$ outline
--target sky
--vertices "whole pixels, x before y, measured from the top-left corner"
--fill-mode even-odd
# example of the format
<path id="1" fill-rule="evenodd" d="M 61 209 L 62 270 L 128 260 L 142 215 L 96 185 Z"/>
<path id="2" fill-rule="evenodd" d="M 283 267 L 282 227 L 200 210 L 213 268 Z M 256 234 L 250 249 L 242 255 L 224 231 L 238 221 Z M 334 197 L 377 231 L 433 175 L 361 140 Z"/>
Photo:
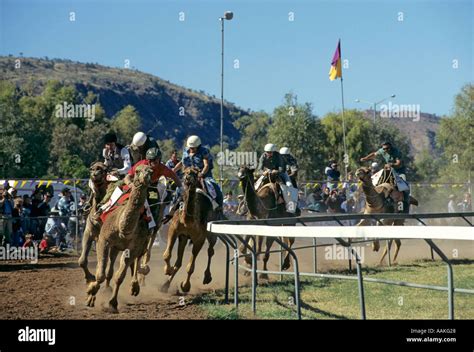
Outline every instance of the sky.
<path id="1" fill-rule="evenodd" d="M 106 66 L 123 67 L 127 59 L 130 66 L 180 85 L 220 97 L 221 47 L 221 25 L 219 18 L 227 10 L 234 12 L 234 19 L 225 22 L 225 99 L 245 109 L 271 111 L 282 102 L 285 94 L 291 91 L 298 96 L 298 102 L 312 102 L 315 115 L 321 116 L 341 108 L 341 81 L 329 81 L 328 74 L 339 37 L 341 39 L 342 57 L 349 66 L 343 69 L 345 108 L 370 108 L 368 103 L 356 103 L 355 98 L 374 103 L 396 93 L 393 104 L 419 104 L 421 111 L 441 115 L 452 112 L 454 97 L 466 83 L 473 82 L 473 0 L 388 0 L 352 1 L 288 0 L 282 1 L 252 0 L 157 0 L 153 1 L 69 0 L 42 1 L 22 0 L 0 0 L 0 55 L 59 58 L 98 63 Z M 70 12 L 75 14 L 75 21 L 70 21 Z"/>

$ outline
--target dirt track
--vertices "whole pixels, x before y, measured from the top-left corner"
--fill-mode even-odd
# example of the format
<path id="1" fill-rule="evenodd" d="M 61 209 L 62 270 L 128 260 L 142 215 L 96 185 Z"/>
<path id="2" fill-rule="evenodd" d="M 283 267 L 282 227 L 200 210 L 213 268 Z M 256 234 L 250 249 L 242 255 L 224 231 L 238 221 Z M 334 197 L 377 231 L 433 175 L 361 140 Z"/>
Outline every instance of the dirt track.
<path id="1" fill-rule="evenodd" d="M 151 271 L 138 297 L 128 295 L 130 279 L 129 273 L 121 288 L 119 296 L 119 314 L 113 314 L 102 311 L 102 307 L 108 300 L 111 293 L 102 287 L 97 296 L 96 307 L 90 309 L 85 306 L 86 286 L 81 269 L 77 266 L 77 257 L 41 258 L 38 264 L 11 262 L 3 262 L 0 266 L 0 319 L 206 319 L 205 315 L 197 305 L 191 303 L 193 297 L 209 290 L 224 288 L 224 247 L 218 243 L 212 267 L 213 281 L 209 286 L 202 286 L 203 273 L 207 257 L 207 245 L 205 245 L 197 260 L 195 272 L 193 276 L 191 293 L 185 297 L 176 291 L 180 281 L 184 278 L 190 247 L 187 247 L 183 265 L 171 287 L 168 295 L 158 291 L 164 281 L 162 253 L 164 246 L 154 247 L 152 254 Z M 399 263 L 430 257 L 429 247 L 421 240 L 403 241 L 399 259 Z M 457 250 L 458 258 L 474 258 L 474 245 L 469 241 L 436 241 L 449 257 L 453 257 L 453 249 Z M 318 271 L 336 268 L 347 268 L 348 260 L 327 260 L 325 248 L 318 248 Z M 300 270 L 306 272 L 312 271 L 312 249 L 307 249 L 299 252 Z M 364 244 L 364 266 L 372 266 L 377 264 L 380 253 L 373 253 L 370 247 Z M 278 255 L 273 254 L 270 261 L 269 270 L 278 269 Z M 93 272 L 95 266 L 95 253 L 91 253 L 89 267 Z M 248 285 L 251 279 L 240 275 L 240 285 Z M 311 244 L 311 240 L 302 240 L 295 242 L 298 246 Z M 233 281 L 231 269 L 231 286 Z"/>

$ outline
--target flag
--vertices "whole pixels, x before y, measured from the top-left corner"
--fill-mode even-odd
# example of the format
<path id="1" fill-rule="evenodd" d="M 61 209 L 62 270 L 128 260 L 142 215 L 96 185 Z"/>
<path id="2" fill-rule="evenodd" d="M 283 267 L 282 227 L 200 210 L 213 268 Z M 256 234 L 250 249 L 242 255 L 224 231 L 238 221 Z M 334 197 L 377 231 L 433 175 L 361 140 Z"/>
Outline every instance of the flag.
<path id="1" fill-rule="evenodd" d="M 340 39 L 337 46 L 337 47 L 332 60 L 331 67 L 329 73 L 329 79 L 332 81 L 336 79 L 337 78 L 342 78 L 341 56 L 340 43 Z"/>

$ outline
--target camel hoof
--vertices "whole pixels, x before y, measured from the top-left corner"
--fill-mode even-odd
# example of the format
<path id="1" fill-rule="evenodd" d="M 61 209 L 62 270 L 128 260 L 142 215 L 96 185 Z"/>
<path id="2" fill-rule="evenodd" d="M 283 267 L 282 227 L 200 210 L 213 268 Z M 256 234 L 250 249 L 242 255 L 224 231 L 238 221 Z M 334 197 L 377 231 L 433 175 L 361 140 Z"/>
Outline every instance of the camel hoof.
<path id="1" fill-rule="evenodd" d="M 378 252 L 380 248 L 380 243 L 377 241 L 376 241 L 372 243 L 372 247 L 373 251 Z"/>
<path id="2" fill-rule="evenodd" d="M 163 293 L 167 293 L 169 289 L 170 285 L 170 283 L 168 282 L 166 282 L 161 286 L 160 291 Z"/>
<path id="3" fill-rule="evenodd" d="M 282 271 L 285 271 L 289 269 L 290 267 L 291 266 L 289 261 L 284 261 L 284 262 L 282 266 Z"/>
<path id="4" fill-rule="evenodd" d="M 95 276 L 89 273 L 90 274 L 86 274 L 85 276 L 85 279 L 87 284 L 92 282 L 96 281 L 96 280 Z"/>
<path id="5" fill-rule="evenodd" d="M 259 275 L 259 279 L 266 280 L 268 280 L 269 279 L 268 274 L 264 273 L 262 273 Z"/>
<path id="6" fill-rule="evenodd" d="M 133 281 L 130 288 L 130 294 L 133 296 L 138 296 L 139 292 L 140 292 L 140 286 L 138 282 L 139 281 Z"/>
<path id="7" fill-rule="evenodd" d="M 165 275 L 171 276 L 173 273 L 173 268 L 170 266 L 165 266 L 164 271 Z"/>
<path id="8" fill-rule="evenodd" d="M 138 269 L 138 273 L 144 275 L 148 275 L 150 271 L 150 267 L 147 265 L 143 267 L 140 266 Z"/>
<path id="9" fill-rule="evenodd" d="M 115 304 L 115 305 L 109 302 L 109 304 L 108 306 L 103 308 L 103 311 L 109 313 L 114 314 L 118 314 L 119 312 L 117 308 L 118 304 Z"/>
<path id="10" fill-rule="evenodd" d="M 203 278 L 203 283 L 204 285 L 208 284 L 212 281 L 212 277 L 210 272 L 205 272 L 204 279 Z"/>
<path id="11" fill-rule="evenodd" d="M 252 260 L 250 256 L 246 256 L 245 258 L 244 256 L 244 260 L 247 265 L 251 266 L 252 264 Z"/>
<path id="12" fill-rule="evenodd" d="M 189 292 L 191 287 L 191 284 L 188 280 L 188 282 L 182 282 L 180 285 L 182 292 L 187 293 Z"/>
<path id="13" fill-rule="evenodd" d="M 91 307 L 91 308 L 94 307 L 95 303 L 96 296 L 94 295 L 89 295 L 86 301 L 86 306 Z"/>

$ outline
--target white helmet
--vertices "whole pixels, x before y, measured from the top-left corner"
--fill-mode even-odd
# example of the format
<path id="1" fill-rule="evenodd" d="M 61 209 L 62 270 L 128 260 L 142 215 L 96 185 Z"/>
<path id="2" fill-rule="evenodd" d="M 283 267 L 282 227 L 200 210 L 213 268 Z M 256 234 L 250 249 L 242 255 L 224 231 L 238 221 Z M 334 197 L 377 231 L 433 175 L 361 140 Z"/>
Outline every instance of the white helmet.
<path id="1" fill-rule="evenodd" d="M 288 147 L 282 147 L 279 152 L 281 155 L 285 155 L 290 154 L 290 151 Z"/>
<path id="2" fill-rule="evenodd" d="M 201 141 L 199 137 L 195 135 L 191 135 L 193 136 L 188 137 L 187 142 L 186 144 L 188 148 L 196 148 L 200 146 L 201 145 Z"/>
<path id="3" fill-rule="evenodd" d="M 377 162 L 373 162 L 371 165 L 371 169 L 375 171 L 378 171 L 379 169 L 379 164 Z"/>
<path id="4" fill-rule="evenodd" d="M 276 150 L 276 145 L 271 143 L 265 145 L 264 150 L 266 152 L 275 152 Z"/>
<path id="5" fill-rule="evenodd" d="M 143 132 L 138 132 L 133 136 L 132 145 L 135 146 L 139 147 L 144 145 L 146 141 L 147 137 Z"/>

